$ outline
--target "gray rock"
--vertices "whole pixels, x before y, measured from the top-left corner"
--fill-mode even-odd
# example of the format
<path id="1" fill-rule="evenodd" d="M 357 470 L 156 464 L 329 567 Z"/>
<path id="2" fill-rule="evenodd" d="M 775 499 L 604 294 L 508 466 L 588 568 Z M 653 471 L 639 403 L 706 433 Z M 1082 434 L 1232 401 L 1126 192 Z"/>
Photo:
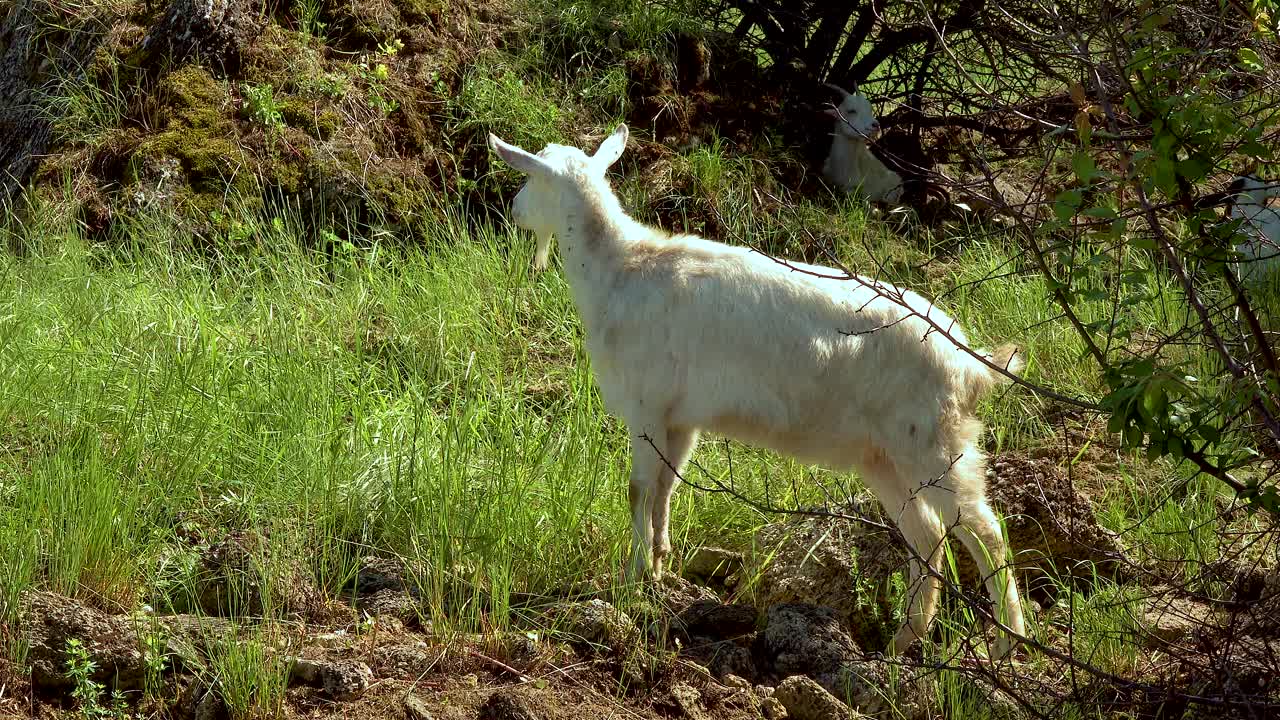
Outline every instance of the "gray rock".
<path id="1" fill-rule="evenodd" d="M 765 653 L 772 661 L 774 671 L 781 675 L 819 675 L 835 672 L 843 663 L 859 657 L 863 654 L 851 637 L 840 627 L 833 609 L 803 604 L 782 604 L 770 607 L 767 612 L 767 625 L 761 636 Z"/>
<path id="2" fill-rule="evenodd" d="M 788 717 L 797 720 L 856 720 L 860 716 L 812 679 L 804 676 L 794 676 L 786 679 L 776 688 L 773 698 L 785 708 Z"/>
<path id="3" fill-rule="evenodd" d="M 707 546 L 700 546 L 694 550 L 691 556 L 685 563 L 682 569 L 685 576 L 702 580 L 715 580 L 722 581 L 733 575 L 737 574 L 743 567 L 744 557 L 743 553 Z"/>
<path id="4" fill-rule="evenodd" d="M 428 643 L 421 642 L 392 645 L 379 647 L 374 650 L 371 659 L 378 676 L 399 679 L 417 679 L 439 658 L 440 651 L 433 652 Z"/>
<path id="5" fill-rule="evenodd" d="M 852 521 L 813 517 L 806 517 L 766 526 L 759 531 L 745 573 L 758 576 L 753 592 L 757 606 L 766 607 L 782 604 L 800 603 L 831 608 L 839 621 L 847 627 L 861 646 L 873 650 L 884 649 L 898 628 L 893 614 L 900 599 L 894 595 L 891 577 L 906 568 L 907 556 L 889 534 Z M 879 512 L 868 508 L 865 513 L 874 517 Z"/>
<path id="6" fill-rule="evenodd" d="M 701 705 L 702 697 L 698 690 L 686 683 L 678 682 L 673 685 L 669 693 L 669 704 L 678 712 L 677 717 L 684 717 L 696 720 L 706 717 Z"/>
<path id="7" fill-rule="evenodd" d="M 224 617 L 273 615 L 281 612 L 298 616 L 306 616 L 317 610 L 321 603 L 321 594 L 299 562 L 270 561 L 264 538 L 252 532 L 232 533 L 208 547 L 202 557 L 195 581 L 197 604 L 205 614 Z"/>
<path id="8" fill-rule="evenodd" d="M 1169 650 L 1171 645 L 1175 646 L 1184 644 L 1194 639 L 1195 635 L 1207 628 L 1213 627 L 1217 615 L 1211 606 L 1165 592 L 1148 599 L 1144 612 L 1141 626 L 1147 646 Z"/>
<path id="9" fill-rule="evenodd" d="M 372 684 L 373 674 L 370 668 L 362 662 L 350 660 L 324 661 L 296 658 L 292 665 L 291 679 L 313 685 L 318 685 L 328 697 L 341 701 L 353 700 L 361 696 Z"/>
<path id="10" fill-rule="evenodd" d="M 591 645 L 598 645 L 617 650 L 629 646 L 638 634 L 637 626 L 629 616 L 603 600 L 594 599 L 583 602 L 568 602 L 555 604 L 547 611 L 546 616 L 551 628 L 571 635 L 576 639 Z"/>
<path id="11" fill-rule="evenodd" d="M 512 688 L 498 690 L 491 694 L 479 711 L 477 720 L 539 720 L 540 716 L 535 710 L 532 704 L 524 694 Z"/>
<path id="12" fill-rule="evenodd" d="M 761 637 L 764 654 L 771 659 L 774 672 L 783 676 L 804 675 L 858 711 L 876 717 L 911 718 L 924 717 L 927 706 L 925 699 L 931 686 L 927 680 L 917 678 L 905 668 L 893 673 L 890 664 L 876 657 L 866 655 L 840 626 L 831 608 L 791 604 L 771 607 L 768 612 L 768 624 Z"/>
<path id="13" fill-rule="evenodd" d="M 29 647 L 28 662 L 31 667 L 33 685 L 38 688 L 64 691 L 73 684 L 67 673 L 68 666 L 67 641 L 73 639 L 80 643 L 95 666 L 90 678 L 111 688 L 133 690 L 142 688 L 145 672 L 144 656 L 132 621 L 124 616 L 112 616 L 88 606 L 79 601 L 52 593 L 36 591 L 25 593 L 21 599 L 19 625 Z"/>
<path id="14" fill-rule="evenodd" d="M 1028 591 L 1038 586 L 1034 578 L 1048 574 L 1058 577 L 1072 577 L 1086 587 L 1096 576 L 1122 579 L 1126 563 L 1124 551 L 1117 536 L 1098 524 L 1092 503 L 1084 492 L 1053 459 L 1045 458 L 1035 459 L 1013 454 L 1005 454 L 991 459 L 988 464 L 987 478 L 988 496 L 997 512 L 1004 517 L 1009 542 L 1022 575 L 1030 574 Z M 966 552 L 957 555 L 957 565 L 962 585 L 979 587 L 978 569 Z M 1050 592 L 1056 592 L 1057 585 L 1050 583 Z"/>
<path id="15" fill-rule="evenodd" d="M 404 698 L 403 705 L 405 709 L 405 714 L 409 720 L 435 720 L 434 716 L 431 712 L 425 700 L 414 694 L 410 693 Z"/>
<path id="16" fill-rule="evenodd" d="M 761 704 L 762 715 L 768 720 L 785 720 L 788 716 L 788 712 L 786 708 L 778 698 L 771 696 L 762 699 Z"/>

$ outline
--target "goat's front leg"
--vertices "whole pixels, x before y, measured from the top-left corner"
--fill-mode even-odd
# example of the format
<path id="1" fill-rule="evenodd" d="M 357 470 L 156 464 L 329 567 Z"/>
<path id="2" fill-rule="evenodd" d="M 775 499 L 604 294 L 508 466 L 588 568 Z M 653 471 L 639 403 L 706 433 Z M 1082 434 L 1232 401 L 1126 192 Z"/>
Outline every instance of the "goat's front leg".
<path id="1" fill-rule="evenodd" d="M 632 433 L 632 461 L 629 486 L 629 498 L 633 535 L 628 580 L 635 581 L 642 579 L 648 569 L 653 545 L 653 526 L 651 521 L 655 500 L 661 461 L 655 447 L 661 447 L 660 438 L 665 438 L 665 430 L 660 433 L 651 426 L 635 423 L 630 425 Z"/>
<path id="2" fill-rule="evenodd" d="M 653 544 L 652 548 L 654 575 L 655 579 L 662 579 L 664 559 L 671 551 L 669 527 L 670 502 L 688 460 L 693 452 L 698 440 L 698 429 L 668 428 L 665 434 L 666 446 L 660 446 L 662 453 L 652 514 Z"/>

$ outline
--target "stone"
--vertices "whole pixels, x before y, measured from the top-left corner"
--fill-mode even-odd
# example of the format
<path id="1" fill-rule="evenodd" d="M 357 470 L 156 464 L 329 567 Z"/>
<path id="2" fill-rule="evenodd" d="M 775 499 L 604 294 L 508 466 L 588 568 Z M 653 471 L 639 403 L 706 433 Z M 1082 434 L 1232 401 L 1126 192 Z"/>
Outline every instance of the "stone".
<path id="1" fill-rule="evenodd" d="M 776 689 L 772 699 L 780 703 L 785 709 L 788 717 L 794 720 L 855 720 L 860 717 L 848 706 L 843 703 L 815 681 L 807 677 L 798 675 L 785 679 Z"/>
<path id="2" fill-rule="evenodd" d="M 539 716 L 523 693 L 511 688 L 506 688 L 493 692 L 481 707 L 478 714 L 478 720 L 539 720 Z"/>
<path id="3" fill-rule="evenodd" d="M 1175 651 L 1177 646 L 1193 641 L 1197 634 L 1214 625 L 1216 613 L 1212 607 L 1187 598 L 1177 597 L 1170 591 L 1158 592 L 1146 601 L 1141 627 L 1145 642 L 1149 647 Z"/>
<path id="4" fill-rule="evenodd" d="M 292 667 L 291 679 L 313 685 L 318 685 L 328 697 L 340 701 L 347 701 L 359 698 L 371 686 L 373 679 L 372 670 L 363 662 L 352 660 L 325 661 L 295 658 Z"/>
<path id="5" fill-rule="evenodd" d="M 762 715 L 768 720 L 785 720 L 788 716 L 788 711 L 781 701 L 775 697 L 771 696 L 762 699 L 761 704 Z"/>
<path id="6" fill-rule="evenodd" d="M 696 720 L 707 716 L 702 708 L 702 697 L 698 690 L 687 683 L 677 682 L 672 687 L 669 693 L 669 704 L 678 712 L 677 717 L 684 717 Z"/>
<path id="7" fill-rule="evenodd" d="M 987 494 L 994 508 L 1005 520 L 1007 538 L 1021 575 L 1030 577 L 1026 593 L 1040 589 L 1036 577 L 1048 574 L 1061 578 L 1074 578 L 1078 584 L 1087 586 L 1095 577 L 1122 579 L 1127 560 L 1117 536 L 1098 524 L 1092 503 L 1084 492 L 1054 460 L 1047 458 L 1030 458 L 1011 453 L 992 458 L 987 465 Z M 962 549 L 957 555 L 957 567 L 962 584 L 971 587 L 980 586 L 976 565 Z M 1056 595 L 1059 585 L 1050 580 L 1043 586 L 1050 596 Z"/>
<path id="8" fill-rule="evenodd" d="M 722 581 L 736 574 L 742 569 L 744 561 L 743 553 L 710 546 L 701 546 L 696 548 L 682 568 L 684 576 L 702 580 L 713 580 Z"/>
<path id="9" fill-rule="evenodd" d="M 409 720 L 435 720 L 434 716 L 431 712 L 425 700 L 413 693 L 406 695 L 403 701 L 403 705 L 405 709 L 405 713 Z"/>
<path id="10" fill-rule="evenodd" d="M 223 617 L 252 616 L 259 617 L 282 613 L 297 616 L 308 616 L 321 605 L 321 593 L 298 562 L 268 563 L 265 539 L 253 532 L 238 532 L 230 534 L 209 546 L 202 555 L 194 583 L 197 605 L 207 615 Z"/>
<path id="11" fill-rule="evenodd" d="M 892 576 L 906 569 L 907 555 L 890 534 L 854 521 L 821 517 L 805 517 L 766 526 L 759 531 L 745 573 L 757 577 L 753 592 L 756 605 L 762 607 L 798 603 L 831 608 L 841 624 L 847 626 L 860 646 L 874 650 L 885 649 L 898 627 L 893 615 L 900 600 L 895 594 Z M 868 508 L 863 514 L 876 517 L 879 513 Z"/>
<path id="12" fill-rule="evenodd" d="M 21 595 L 19 624 L 29 648 L 27 661 L 31 668 L 31 681 L 35 687 L 48 690 L 66 690 L 74 685 L 67 674 L 68 665 L 67 642 L 73 639 L 79 643 L 96 667 L 89 677 L 111 689 L 134 690 L 142 688 L 145 675 L 145 660 L 132 620 L 124 616 L 113 616 L 88 606 L 80 601 L 49 592 L 33 591 Z"/>
<path id="13" fill-rule="evenodd" d="M 547 620 L 551 628 L 572 635 L 578 642 L 617 650 L 627 647 L 638 634 L 637 626 L 627 614 L 600 599 L 593 599 L 583 602 L 567 602 L 554 604 L 546 613 Z"/>

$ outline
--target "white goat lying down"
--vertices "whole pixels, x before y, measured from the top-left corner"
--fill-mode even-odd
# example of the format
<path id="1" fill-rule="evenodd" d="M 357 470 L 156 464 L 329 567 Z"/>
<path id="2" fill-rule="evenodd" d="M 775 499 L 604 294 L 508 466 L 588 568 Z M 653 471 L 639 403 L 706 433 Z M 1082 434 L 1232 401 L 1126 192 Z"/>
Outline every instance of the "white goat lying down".
<path id="1" fill-rule="evenodd" d="M 1280 197 L 1280 182 L 1269 183 L 1252 176 L 1238 176 L 1227 190 L 1233 196 L 1230 217 L 1243 220 L 1236 233 L 1241 237 L 1235 249 L 1244 256 L 1238 266 L 1240 277 L 1247 282 L 1259 282 L 1280 270 L 1280 210 L 1267 206 L 1268 198 Z"/>
<path id="2" fill-rule="evenodd" d="M 672 236 L 632 219 L 623 211 L 604 174 L 624 150 L 629 130 L 622 124 L 591 157 L 576 147 L 551 144 L 535 155 L 490 135 L 490 144 L 502 160 L 529 177 L 512 204 L 513 221 L 538 236 L 535 266 L 544 268 L 552 235 L 559 238 L 566 275 L 584 326 L 587 347 L 606 406 L 627 423 L 632 443 L 630 498 L 633 535 L 631 578 L 643 574 L 651 558 L 655 577 L 671 549 L 668 531 L 669 501 L 702 430 L 713 431 L 838 469 L 857 468 L 919 556 L 940 570 L 940 542 L 953 524 L 986 579 L 986 585 L 1007 626 L 1021 636 L 1026 628 L 998 519 L 985 498 L 984 456 L 974 406 L 1002 377 L 948 340 L 938 328 L 962 344 L 966 337 L 947 315 L 914 293 L 819 266 L 782 263 L 761 254 L 688 235 Z M 891 648 L 899 652 L 925 633 L 934 615 L 941 582 L 912 563 L 909 617 Z M 992 362 L 1017 372 L 1016 347 L 995 352 Z M 1006 653 L 1012 642 L 1002 636 L 1000 651 Z"/>
<path id="3" fill-rule="evenodd" d="M 856 89 L 851 93 L 836 85 L 827 83 L 829 87 L 840 93 L 842 98 L 840 105 L 825 112 L 835 119 L 831 149 L 823 167 L 823 176 L 845 192 L 859 190 L 871 202 L 897 203 L 903 191 L 903 179 L 887 167 L 867 148 L 867 142 L 874 139 L 880 133 L 880 125 L 868 98 Z"/>

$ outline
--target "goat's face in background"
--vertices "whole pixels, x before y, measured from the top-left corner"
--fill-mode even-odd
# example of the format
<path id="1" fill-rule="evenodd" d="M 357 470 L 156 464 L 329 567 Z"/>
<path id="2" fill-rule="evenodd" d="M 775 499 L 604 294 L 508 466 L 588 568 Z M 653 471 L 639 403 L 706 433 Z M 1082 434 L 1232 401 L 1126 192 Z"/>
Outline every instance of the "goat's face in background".
<path id="1" fill-rule="evenodd" d="M 827 84 L 842 94 L 842 100 L 836 108 L 828 108 L 825 113 L 836 120 L 836 133 L 856 140 L 871 140 L 878 136 L 880 129 L 879 121 L 870 102 L 866 96 L 856 90 L 850 93 L 835 85 Z"/>
<path id="2" fill-rule="evenodd" d="M 512 202 L 512 220 L 519 227 L 533 232 L 538 239 L 534 263 L 536 269 L 542 269 L 546 266 L 551 237 L 565 220 L 569 192 L 573 192 L 574 176 L 585 176 L 592 179 L 602 178 L 608 167 L 616 161 L 625 147 L 628 134 L 627 126 L 623 123 L 601 145 L 594 155 L 589 156 L 579 148 L 551 143 L 536 155 L 503 141 L 491 133 L 490 145 L 505 163 L 525 174 L 527 179 Z"/>
<path id="3" fill-rule="evenodd" d="M 1265 204 L 1268 198 L 1280 197 L 1280 181 L 1274 182 L 1267 182 L 1254 175 L 1245 175 L 1236 177 L 1226 191 L 1234 195 L 1247 195 L 1254 203 Z"/>

